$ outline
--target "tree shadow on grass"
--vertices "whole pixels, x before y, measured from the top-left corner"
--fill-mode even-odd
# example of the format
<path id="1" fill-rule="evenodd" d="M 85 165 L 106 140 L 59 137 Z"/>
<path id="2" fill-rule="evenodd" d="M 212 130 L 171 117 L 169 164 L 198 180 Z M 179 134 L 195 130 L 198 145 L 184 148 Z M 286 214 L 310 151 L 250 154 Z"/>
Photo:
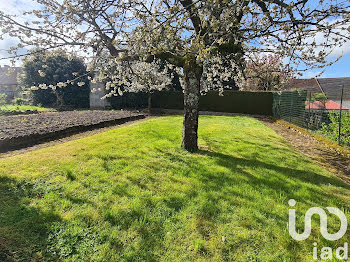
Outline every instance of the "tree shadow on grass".
<path id="1" fill-rule="evenodd" d="M 0 261 L 35 261 L 40 260 L 44 257 L 49 260 L 48 254 L 42 253 L 46 246 L 47 242 L 48 233 L 51 223 L 56 221 L 60 221 L 60 218 L 52 212 L 44 212 L 36 208 L 29 205 L 29 198 L 39 198 L 42 196 L 36 193 L 33 184 L 20 182 L 12 178 L 6 177 L 0 177 Z"/>
<path id="2" fill-rule="evenodd" d="M 343 200 L 317 187 L 312 186 L 333 185 L 350 191 L 350 186 L 334 176 L 325 176 L 314 172 L 310 170 L 291 168 L 280 166 L 253 159 L 238 158 L 228 155 L 222 153 L 203 150 L 199 150 L 198 154 L 209 156 L 214 159 L 217 164 L 231 170 L 233 174 L 238 174 L 246 177 L 246 183 L 257 190 L 269 190 L 277 195 L 281 194 L 286 197 L 286 206 L 289 199 L 295 199 L 299 202 L 311 207 L 316 204 L 321 207 L 332 206 L 336 206 L 349 211 L 350 206 L 346 204 Z M 203 186 L 206 191 L 219 191 L 229 183 L 235 183 L 236 179 L 232 176 L 224 176 L 221 174 L 203 173 L 200 177 Z M 266 175 L 256 175 L 252 172 L 247 172 L 245 167 L 254 167 L 258 169 L 262 169 L 267 171 Z M 298 191 L 302 186 L 309 194 L 311 198 L 300 198 Z M 286 224 L 286 217 L 275 214 L 273 216 L 278 219 L 278 225 Z M 241 197 L 250 202 L 254 201 L 254 199 L 241 194 Z M 232 192 L 232 194 L 239 196 L 240 192 Z M 329 225 L 329 228 L 336 231 L 339 230 Z M 224 193 L 221 197 L 225 197 Z M 280 201 L 278 198 L 274 200 Z M 264 223 L 264 221 L 259 222 Z"/>
<path id="3" fill-rule="evenodd" d="M 237 189 L 236 185 L 247 185 L 256 192 L 264 191 L 271 193 L 270 199 L 283 205 L 288 206 L 288 200 L 294 198 L 298 202 L 311 207 L 317 205 L 321 207 L 331 206 L 335 206 L 349 210 L 350 207 L 341 199 L 334 195 L 322 189 L 321 186 L 326 186 L 331 185 L 343 189 L 350 190 L 350 186 L 339 179 L 335 176 L 327 176 L 312 169 L 306 168 L 313 163 L 307 159 L 303 160 L 298 154 L 291 152 L 289 148 L 274 148 L 275 152 L 282 153 L 288 158 L 300 158 L 300 161 L 304 161 L 304 165 L 300 168 L 294 166 L 290 167 L 261 160 L 261 153 L 256 156 L 252 155 L 248 156 L 237 157 L 214 150 L 200 150 L 195 154 L 207 156 L 218 165 L 230 171 L 215 173 L 208 162 L 208 166 L 204 166 L 201 159 L 199 163 L 196 158 L 181 157 L 181 151 L 176 158 L 173 154 L 162 150 L 161 154 L 167 158 L 176 159 L 184 169 L 195 170 L 190 176 L 200 182 L 200 187 L 195 190 L 205 192 L 209 192 L 204 197 L 202 210 L 200 210 L 199 215 L 209 221 L 215 221 L 219 215 L 220 211 L 216 208 L 216 204 L 221 200 L 226 201 L 234 206 L 242 206 L 242 201 L 250 206 L 255 208 L 255 203 L 259 197 Z M 271 215 L 281 227 L 285 227 L 288 220 L 288 214 L 280 214 L 272 213 L 267 215 Z M 198 197 L 191 190 L 186 197 L 182 201 L 184 207 L 188 202 L 193 201 L 193 196 Z M 308 197 L 301 198 L 299 192 L 302 187 Z M 257 207 L 258 211 L 267 212 L 265 207 Z M 263 147 L 254 150 L 258 152 L 264 152 Z M 258 223 L 264 224 L 266 222 L 261 219 Z M 272 206 L 270 212 L 274 212 Z M 257 217 L 253 219 L 260 220 Z"/>
<path id="4" fill-rule="evenodd" d="M 243 171 L 242 166 L 246 166 L 260 168 L 277 172 L 283 174 L 287 178 L 289 178 L 298 182 L 304 182 L 316 185 L 329 184 L 350 189 L 350 185 L 348 185 L 339 179 L 334 176 L 327 177 L 309 170 L 305 170 L 286 167 L 281 166 L 268 163 L 261 161 L 255 158 L 251 159 L 233 157 L 233 156 L 217 152 L 204 150 L 200 150 L 197 154 L 206 155 L 214 159 L 218 165 L 225 167 L 235 172 L 239 171 L 245 174 L 249 178 L 249 182 L 257 185 L 261 184 L 265 184 L 273 189 L 280 190 L 288 186 L 283 180 L 279 181 L 273 181 L 273 183 L 268 179 L 271 178 L 267 175 L 263 178 L 258 178 L 250 173 Z"/>

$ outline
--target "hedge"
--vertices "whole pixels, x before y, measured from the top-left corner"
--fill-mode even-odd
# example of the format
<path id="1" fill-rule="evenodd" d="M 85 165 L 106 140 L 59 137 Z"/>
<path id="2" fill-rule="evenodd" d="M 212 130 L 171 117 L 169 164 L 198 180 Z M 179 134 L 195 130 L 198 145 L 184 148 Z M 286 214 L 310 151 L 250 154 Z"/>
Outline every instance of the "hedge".
<path id="1" fill-rule="evenodd" d="M 111 98 L 107 98 L 110 103 L 110 104 L 113 109 L 134 108 L 146 108 L 148 104 L 148 94 L 146 93 L 141 92 L 137 93 L 125 93 L 121 96 L 112 96 Z"/>
<path id="2" fill-rule="evenodd" d="M 223 96 L 220 96 L 218 92 L 214 91 L 210 91 L 205 95 L 200 97 L 200 103 L 199 107 L 201 111 L 211 111 L 218 112 L 237 113 L 254 114 L 263 115 L 272 115 L 273 93 L 271 92 L 256 92 L 234 91 L 224 91 Z M 152 108 L 174 109 L 183 110 L 183 93 L 174 91 L 170 92 L 159 92 L 152 95 Z"/>

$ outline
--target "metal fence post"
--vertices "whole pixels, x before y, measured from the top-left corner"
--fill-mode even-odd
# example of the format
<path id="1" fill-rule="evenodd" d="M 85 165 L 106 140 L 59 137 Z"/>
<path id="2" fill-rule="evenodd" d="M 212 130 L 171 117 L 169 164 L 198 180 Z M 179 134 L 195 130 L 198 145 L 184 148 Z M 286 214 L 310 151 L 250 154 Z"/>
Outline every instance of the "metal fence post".
<path id="1" fill-rule="evenodd" d="M 342 85 L 341 99 L 340 104 L 339 122 L 339 129 L 338 144 L 341 145 L 341 135 L 342 119 L 342 111 L 343 97 L 344 89 L 344 85 Z"/>
<path id="2" fill-rule="evenodd" d="M 308 115 L 307 124 L 307 128 L 310 129 L 311 115 L 311 98 L 312 100 L 311 95 L 311 91 L 309 91 L 309 95 L 308 108 Z"/>
<path id="3" fill-rule="evenodd" d="M 291 94 L 291 99 L 290 110 L 289 114 L 290 112 L 289 117 L 289 122 L 292 123 L 292 114 L 293 104 L 293 100 L 294 96 L 293 98 L 293 92 L 289 93 Z"/>

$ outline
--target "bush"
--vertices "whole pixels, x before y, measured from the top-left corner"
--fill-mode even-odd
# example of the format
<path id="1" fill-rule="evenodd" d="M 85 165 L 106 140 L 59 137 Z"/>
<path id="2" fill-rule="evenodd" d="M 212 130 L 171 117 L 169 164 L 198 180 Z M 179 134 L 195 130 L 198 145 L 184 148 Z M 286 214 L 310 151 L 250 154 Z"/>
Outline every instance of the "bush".
<path id="1" fill-rule="evenodd" d="M 64 51 L 60 50 L 54 52 L 36 53 L 25 60 L 22 67 L 23 71 L 23 75 L 20 82 L 24 88 L 28 89 L 32 86 L 38 86 L 39 84 L 54 85 L 60 82 L 65 82 L 68 80 L 72 80 L 71 84 L 67 85 L 66 87 L 53 90 L 49 88 L 36 90 L 32 91 L 33 104 L 36 105 L 41 104 L 46 107 L 74 108 L 88 108 L 90 91 L 87 71 L 83 60 L 77 57 L 68 57 Z M 82 82 L 85 84 L 81 86 L 77 82 Z"/>
<path id="2" fill-rule="evenodd" d="M 13 99 L 12 103 L 16 105 L 23 105 L 28 103 L 28 100 L 23 98 L 17 98 Z"/>
<path id="3" fill-rule="evenodd" d="M 0 106 L 4 106 L 6 104 L 7 100 L 7 95 L 3 93 L 4 94 L 0 94 Z"/>
<path id="4" fill-rule="evenodd" d="M 332 111 L 329 114 L 330 124 L 323 124 L 321 129 L 320 132 L 327 137 L 334 141 L 338 141 L 339 131 L 339 122 L 340 112 Z M 349 146 L 350 146 L 350 112 L 344 112 L 343 111 L 342 116 L 342 117 L 341 140 L 342 144 Z"/>

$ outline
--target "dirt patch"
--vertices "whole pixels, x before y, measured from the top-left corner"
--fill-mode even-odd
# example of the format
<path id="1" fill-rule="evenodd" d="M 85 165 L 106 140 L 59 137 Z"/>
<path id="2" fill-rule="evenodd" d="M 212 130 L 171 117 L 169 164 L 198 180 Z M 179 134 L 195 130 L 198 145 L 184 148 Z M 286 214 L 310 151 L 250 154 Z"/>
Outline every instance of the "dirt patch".
<path id="1" fill-rule="evenodd" d="M 141 113 L 129 111 L 67 111 L 65 112 L 60 112 L 41 114 L 21 116 L 13 116 L 5 117 L 0 119 L 0 139 L 6 139 L 19 137 L 34 134 L 43 134 L 57 131 L 61 131 L 74 126 L 91 126 L 97 124 L 138 115 Z"/>
<path id="2" fill-rule="evenodd" d="M 328 169 L 330 171 L 335 174 L 346 183 L 350 184 L 350 151 L 344 148 L 338 146 L 332 142 L 325 139 L 319 138 L 306 130 L 295 126 L 283 121 L 273 119 L 269 117 L 256 117 L 268 127 L 274 130 L 278 134 L 285 138 L 289 143 L 299 151 Z"/>
<path id="3" fill-rule="evenodd" d="M 66 112 L 62 112 L 42 114 L 23 116 L 13 116 L 2 118 L 0 120 L 0 152 L 5 152 L 10 150 L 17 149 L 60 138 L 82 132 L 108 126 L 125 123 L 125 122 L 134 120 L 144 118 L 144 114 L 138 112 L 126 111 L 68 111 Z"/>
<path id="4" fill-rule="evenodd" d="M 59 139 L 55 139 L 48 142 L 45 142 L 19 149 L 10 151 L 4 153 L 0 153 L 0 158 L 10 157 L 11 156 L 23 154 L 27 152 L 34 151 L 39 149 L 48 147 L 74 140 L 77 140 L 86 137 L 101 133 L 118 128 L 130 125 L 139 122 L 148 120 L 152 117 L 147 117 L 142 119 L 127 122 L 122 124 L 118 124 L 110 126 L 83 132 L 76 134 L 64 137 Z"/>

